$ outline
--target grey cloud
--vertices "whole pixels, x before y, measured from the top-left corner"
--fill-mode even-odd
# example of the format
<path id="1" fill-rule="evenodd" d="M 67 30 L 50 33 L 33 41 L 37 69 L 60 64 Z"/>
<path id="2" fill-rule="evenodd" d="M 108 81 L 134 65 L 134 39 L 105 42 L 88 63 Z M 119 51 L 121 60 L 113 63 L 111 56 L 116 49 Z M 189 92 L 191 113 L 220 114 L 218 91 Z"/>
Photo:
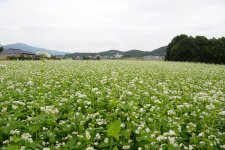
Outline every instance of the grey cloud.
<path id="1" fill-rule="evenodd" d="M 194 35 L 200 34 L 210 37 L 219 37 L 225 34 L 224 25 L 225 27 L 225 19 L 223 14 L 225 14 L 225 0 L 177 0 L 125 0 L 37 0 L 22 0 L 18 1 L 12 0 L 0 0 L 0 8 L 3 13 L 0 14 L 0 27 L 1 31 L 0 38 L 4 44 L 21 42 L 51 49 L 55 49 L 73 51 L 101 51 L 111 49 L 118 49 L 125 50 L 134 49 L 151 50 L 167 44 L 175 35 L 183 33 Z"/>

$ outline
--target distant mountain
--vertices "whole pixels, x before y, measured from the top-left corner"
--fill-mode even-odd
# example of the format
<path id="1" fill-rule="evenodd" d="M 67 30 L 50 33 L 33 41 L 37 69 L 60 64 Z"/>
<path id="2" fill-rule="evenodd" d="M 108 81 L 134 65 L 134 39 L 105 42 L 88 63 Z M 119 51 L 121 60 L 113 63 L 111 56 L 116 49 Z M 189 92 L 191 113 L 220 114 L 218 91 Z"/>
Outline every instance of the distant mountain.
<path id="1" fill-rule="evenodd" d="M 77 52 L 75 53 L 65 54 L 65 58 L 70 58 L 79 57 L 77 56 L 81 57 L 94 56 L 98 55 L 98 53 L 81 53 Z"/>
<path id="2" fill-rule="evenodd" d="M 68 54 L 65 55 L 65 58 L 72 58 L 80 56 L 79 57 L 95 56 L 97 55 L 102 56 L 113 56 L 117 54 L 118 53 L 119 54 L 123 54 L 123 52 L 118 50 L 108 50 L 110 51 L 105 51 L 97 53 L 79 53 L 79 52 Z"/>
<path id="3" fill-rule="evenodd" d="M 79 56 L 79 57 L 96 56 L 96 55 L 103 56 L 115 56 L 117 54 L 123 55 L 123 57 L 128 57 L 126 58 L 132 57 L 136 57 L 153 56 L 165 56 L 166 54 L 166 50 L 167 46 L 162 46 L 164 47 L 161 47 L 152 51 L 148 51 L 134 50 L 125 51 L 125 52 L 117 50 L 112 50 L 96 53 L 73 53 L 67 54 L 66 53 L 65 58 L 73 58 Z"/>
<path id="4" fill-rule="evenodd" d="M 130 51 L 123 52 L 122 56 L 123 55 L 125 57 L 142 57 L 151 55 L 151 52 L 147 51 L 135 50 L 128 50 Z"/>
<path id="5" fill-rule="evenodd" d="M 15 43 L 17 44 L 12 44 L 6 45 L 5 44 L 4 49 L 10 49 L 8 48 L 16 49 L 20 49 L 25 51 L 29 51 L 34 53 L 39 52 L 46 52 L 52 55 L 65 55 L 65 58 L 73 58 L 78 56 L 83 57 L 100 55 L 98 56 L 114 56 L 117 54 L 123 55 L 123 56 L 128 58 L 131 57 L 136 57 L 153 56 L 165 56 L 166 54 L 167 45 L 159 48 L 152 51 L 151 51 L 131 50 L 127 51 L 111 50 L 101 52 L 97 53 L 78 53 L 80 52 L 73 53 L 69 53 L 61 51 L 51 50 L 46 49 L 42 48 L 34 47 L 26 44 L 20 43 Z"/>
<path id="6" fill-rule="evenodd" d="M 152 51 L 151 50 L 151 55 L 156 56 L 166 56 L 167 46 L 162 46 L 164 47 L 161 47 Z"/>
<path id="7" fill-rule="evenodd" d="M 34 53 L 39 52 L 46 52 L 52 55 L 65 55 L 67 52 L 52 50 L 50 50 L 42 48 L 34 47 L 26 44 L 20 43 L 14 43 L 16 44 L 11 44 L 3 46 L 5 50 L 6 49 L 12 48 L 13 49 L 18 49 L 26 51 L 29 51 Z"/>
<path id="8" fill-rule="evenodd" d="M 104 56 L 115 56 L 118 52 L 118 54 L 122 54 L 124 52 L 117 50 L 108 50 L 110 51 L 106 51 L 97 53 L 97 55 Z"/>

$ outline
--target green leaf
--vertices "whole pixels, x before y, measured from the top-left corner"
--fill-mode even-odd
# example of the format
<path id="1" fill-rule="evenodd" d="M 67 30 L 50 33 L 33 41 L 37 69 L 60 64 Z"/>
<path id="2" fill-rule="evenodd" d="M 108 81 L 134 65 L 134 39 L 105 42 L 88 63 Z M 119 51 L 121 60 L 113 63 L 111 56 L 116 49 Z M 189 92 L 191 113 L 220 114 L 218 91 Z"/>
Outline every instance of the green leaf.
<path id="1" fill-rule="evenodd" d="M 15 138 L 12 140 L 16 143 L 22 140 L 20 139 L 22 138 Z"/>
<path id="2" fill-rule="evenodd" d="M 124 131 L 121 131 L 121 135 L 125 137 L 125 139 L 130 140 L 130 131 L 126 130 L 122 130 Z"/>
<path id="3" fill-rule="evenodd" d="M 111 146 L 110 145 L 105 143 L 101 143 L 97 146 L 100 148 L 103 148 Z"/>
<path id="4" fill-rule="evenodd" d="M 208 143 L 212 143 L 211 142 L 210 140 L 206 138 L 202 138 L 203 141 Z"/>
<path id="5" fill-rule="evenodd" d="M 198 143 L 198 139 L 195 137 L 191 137 L 190 140 L 192 142 L 195 144 L 197 144 Z"/>
<path id="6" fill-rule="evenodd" d="M 112 149 L 114 150 L 118 150 L 117 146 L 116 146 Z"/>
<path id="7" fill-rule="evenodd" d="M 10 145 L 6 147 L 5 150 L 20 150 L 20 147 L 15 145 Z"/>
<path id="8" fill-rule="evenodd" d="M 71 148 L 69 149 L 74 149 L 76 146 L 76 141 L 73 137 L 73 139 L 71 139 L 66 143 L 66 147 Z"/>
<path id="9" fill-rule="evenodd" d="M 140 136 L 142 137 L 138 137 L 136 138 L 138 142 L 145 141 L 150 141 L 150 139 L 145 137 L 146 136 Z"/>
<path id="10" fill-rule="evenodd" d="M 115 137 L 116 140 L 119 140 L 119 133 L 121 128 L 120 124 L 121 126 L 121 122 L 122 121 L 118 120 L 116 121 L 115 121 L 112 123 L 110 125 L 107 132 L 107 134 L 110 138 L 110 136 Z"/>

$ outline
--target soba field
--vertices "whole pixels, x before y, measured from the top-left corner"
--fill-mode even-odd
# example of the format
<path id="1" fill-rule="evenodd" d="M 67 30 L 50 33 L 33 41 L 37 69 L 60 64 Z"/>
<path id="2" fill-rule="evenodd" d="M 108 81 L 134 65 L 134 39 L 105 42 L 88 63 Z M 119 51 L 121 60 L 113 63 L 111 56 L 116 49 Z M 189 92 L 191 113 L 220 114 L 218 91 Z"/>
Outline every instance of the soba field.
<path id="1" fill-rule="evenodd" d="M 180 150 L 214 150 L 225 149 L 225 65 L 218 65 L 195 63 L 152 61 L 118 60 L 82 61 L 65 60 L 57 61 L 46 61 L 0 61 L 0 149 L 9 150 L 124 150 Z"/>

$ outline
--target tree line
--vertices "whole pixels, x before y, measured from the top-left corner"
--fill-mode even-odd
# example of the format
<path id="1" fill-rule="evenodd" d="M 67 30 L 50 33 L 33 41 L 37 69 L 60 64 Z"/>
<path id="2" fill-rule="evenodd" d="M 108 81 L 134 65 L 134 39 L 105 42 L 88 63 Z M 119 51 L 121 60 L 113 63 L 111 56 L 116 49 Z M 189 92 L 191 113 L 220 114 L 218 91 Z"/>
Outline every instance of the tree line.
<path id="1" fill-rule="evenodd" d="M 198 36 L 194 37 L 185 35 L 184 33 L 173 38 L 171 42 L 169 44 L 167 48 L 167 52 L 166 55 L 165 60 L 174 61 L 184 61 L 197 62 L 212 63 L 221 64 L 225 64 L 225 37 L 220 38 L 216 39 L 217 38 L 207 39 L 206 37 L 202 36 Z"/>
<path id="2" fill-rule="evenodd" d="M 2 47 L 0 43 L 0 53 L 4 50 L 3 45 Z"/>

